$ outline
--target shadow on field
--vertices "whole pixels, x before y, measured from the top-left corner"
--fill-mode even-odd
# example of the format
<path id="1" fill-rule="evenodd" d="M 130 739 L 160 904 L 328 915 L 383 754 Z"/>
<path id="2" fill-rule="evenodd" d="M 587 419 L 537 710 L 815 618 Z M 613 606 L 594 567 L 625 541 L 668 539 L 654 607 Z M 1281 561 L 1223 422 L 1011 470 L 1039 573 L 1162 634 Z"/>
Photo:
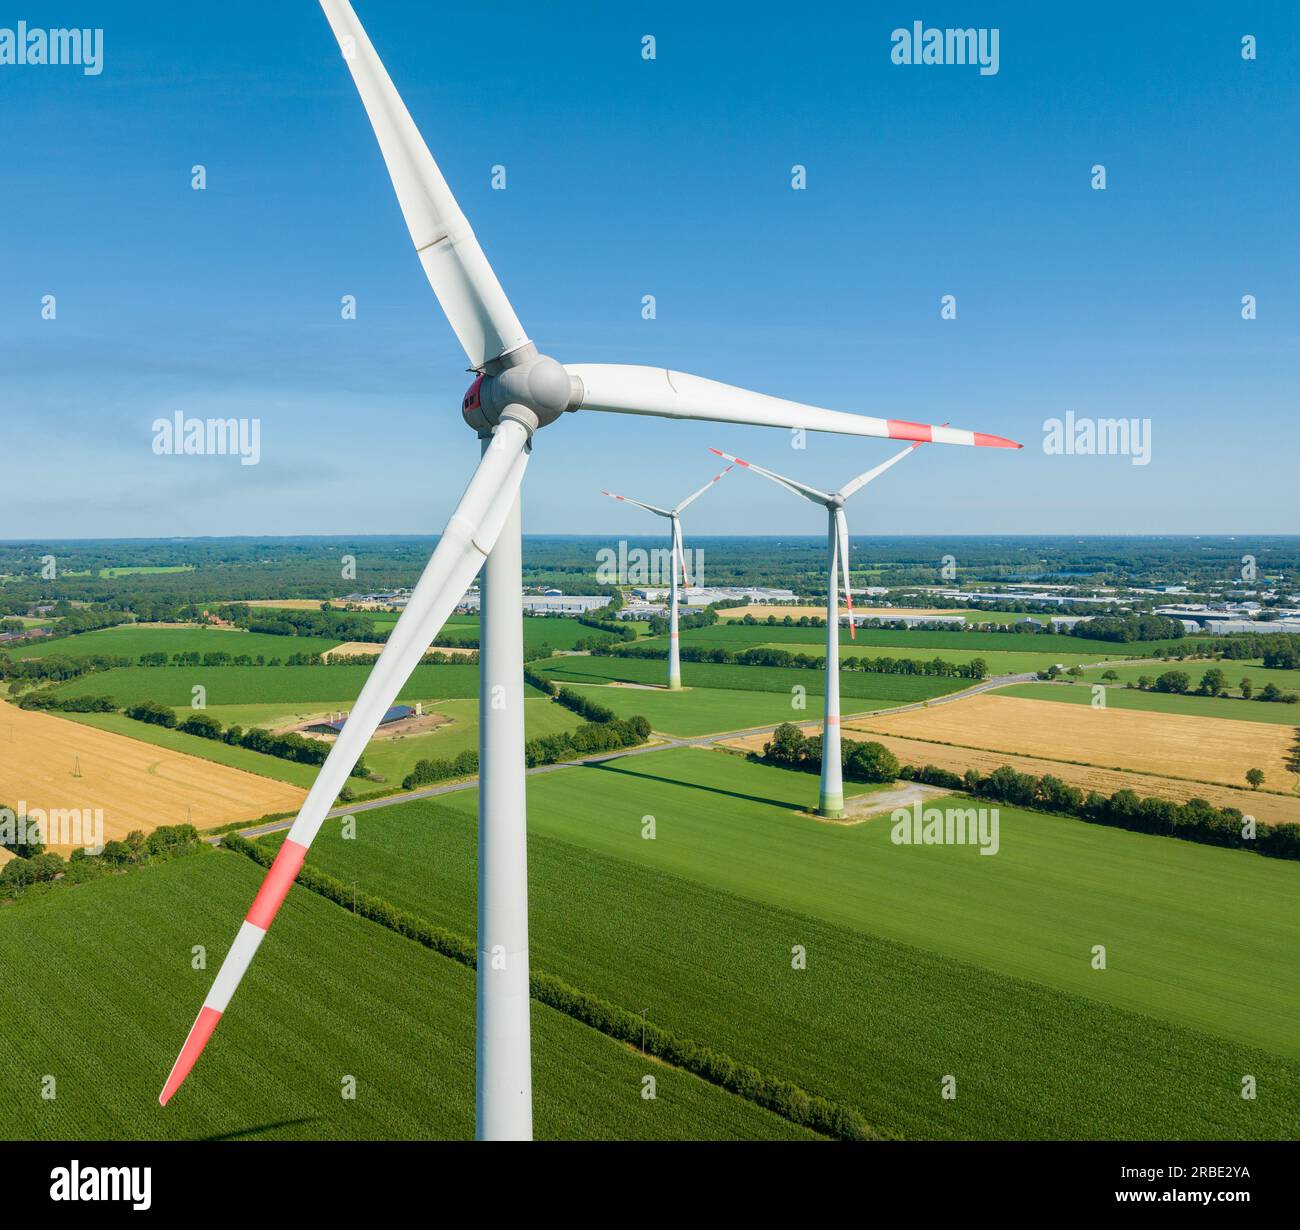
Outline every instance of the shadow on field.
<path id="1" fill-rule="evenodd" d="M 580 766 L 587 769 L 615 772 L 623 776 L 630 776 L 667 784 L 671 784 L 737 799 L 754 802 L 794 812 L 807 811 L 807 804 L 799 804 L 765 796 L 760 796 L 721 788 L 694 781 L 672 778 L 622 767 L 617 761 L 594 763 Z"/>
<path id="2" fill-rule="evenodd" d="M 240 1139 L 258 1133 L 270 1131 L 275 1129 L 296 1126 L 317 1121 L 319 1117 L 313 1116 L 277 1121 L 256 1125 L 230 1132 L 203 1137 L 198 1139 L 211 1142 Z"/>
<path id="3" fill-rule="evenodd" d="M 606 686 L 615 682 L 642 684 L 642 681 L 622 676 L 601 674 L 593 670 L 585 671 L 576 667 L 572 667 L 566 664 L 563 673 L 565 678 L 553 679 L 559 685 L 567 682 L 592 683 Z M 657 685 L 642 685 L 660 690 L 668 690 Z"/>

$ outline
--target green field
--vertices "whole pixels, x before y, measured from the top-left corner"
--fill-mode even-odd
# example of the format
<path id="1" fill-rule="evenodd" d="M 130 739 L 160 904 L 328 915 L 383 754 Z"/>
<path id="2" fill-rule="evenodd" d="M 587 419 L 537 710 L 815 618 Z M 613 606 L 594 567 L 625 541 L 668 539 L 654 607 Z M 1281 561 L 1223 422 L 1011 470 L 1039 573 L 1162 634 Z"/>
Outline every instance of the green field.
<path id="1" fill-rule="evenodd" d="M 21 901 L 0 911 L 0 1030 L 7 1042 L 0 1073 L 0 1137 L 7 1139 L 467 1139 L 474 1133 L 474 977 L 473 972 L 299 888 L 292 890 L 263 949 L 199 1065 L 167 1108 L 158 1107 L 158 1092 L 263 873 L 242 855 L 200 853 L 179 861 Z M 542 1138 L 791 1138 L 808 1135 L 765 1110 L 656 1062 L 657 1099 L 641 1098 L 641 1078 L 652 1066 L 635 1052 L 544 1006 L 532 1005 L 536 1134 Z M 192 948 L 207 947 L 208 969 L 192 970 Z M 342 1081 L 355 1079 L 356 1099 L 342 1098 Z M 55 1099 L 42 1099 L 43 1081 L 55 1077 Z"/>
<path id="2" fill-rule="evenodd" d="M 686 688 L 784 693 L 788 701 L 794 687 L 803 687 L 809 697 L 824 695 L 825 671 L 815 669 L 759 667 L 692 662 L 682 662 L 682 682 Z M 666 659 L 571 656 L 533 664 L 543 673 L 560 682 L 598 683 L 614 681 L 639 684 L 666 685 Z M 922 701 L 954 692 L 970 685 L 969 679 L 853 672 L 843 672 L 840 677 L 841 697 L 896 704 Z"/>
<path id="3" fill-rule="evenodd" d="M 177 707 L 190 706 L 193 686 L 205 687 L 207 705 L 216 706 L 288 702 L 291 706 L 310 705 L 317 710 L 332 707 L 343 709 L 351 707 L 369 674 L 372 666 L 364 665 L 256 667 L 141 667 L 119 668 L 66 681 L 56 689 L 59 695 L 111 695 L 121 706 L 146 699 Z M 418 665 L 399 694 L 399 700 L 416 700 L 477 697 L 478 693 L 478 668 L 474 665 Z M 526 688 L 528 695 L 539 695 L 535 689 Z"/>
<path id="4" fill-rule="evenodd" d="M 530 922 L 534 964 L 675 1031 L 858 1108 L 869 1120 L 909 1135 L 948 1137 L 1292 1138 L 1300 1131 L 1299 994 L 1291 974 L 1300 928 L 1294 906 L 1300 867 L 1254 856 L 1002 808 L 1000 853 L 989 859 L 970 848 L 893 846 L 887 818 L 852 827 L 822 825 L 795 814 L 816 795 L 816 779 L 710 751 L 679 749 L 529 779 Z M 474 928 L 475 793 L 468 791 L 360 816 L 356 840 L 343 842 L 329 824 L 312 850 L 312 863 L 465 935 Z M 1245 1071 L 1273 1092 L 1250 1104 L 1238 1096 Z M 951 1072 L 960 1082 L 957 1101 L 942 1101 L 938 1081 Z M 790 953 L 796 943 L 807 950 L 807 970 L 792 971 Z M 1106 945 L 1108 970 L 1090 968 L 1091 948 Z M 656 816 L 656 840 L 640 836 L 646 814 Z"/>
<path id="5" fill-rule="evenodd" d="M 388 780 L 382 787 L 363 781 L 356 782 L 353 787 L 359 798 L 381 790 L 389 791 L 424 758 L 453 758 L 464 750 L 478 750 L 479 732 L 477 700 L 453 700 L 436 704 L 437 711 L 453 718 L 450 724 L 431 733 L 372 740 L 365 753 L 365 764 Z M 534 697 L 525 701 L 525 736 L 530 739 L 574 729 L 583 722 L 579 716 L 546 698 Z"/>
<path id="6" fill-rule="evenodd" d="M 977 657 L 987 664 L 989 676 L 1042 671 L 1057 663 L 1067 668 L 1076 664 L 1081 666 L 1097 660 L 1097 655 L 1072 655 L 1053 652 L 974 650 L 937 648 L 926 650 L 921 660 L 932 661 L 936 659 L 965 665 Z M 839 656 L 842 661 L 849 658 L 872 658 L 882 656 L 896 656 L 893 650 L 884 650 L 879 646 L 864 644 L 860 638 L 856 643 L 845 637 L 841 640 Z M 825 643 L 773 643 L 774 648 L 821 657 L 825 655 Z M 909 651 L 902 656 L 911 657 L 922 657 L 917 651 Z"/>
<path id="7" fill-rule="evenodd" d="M 180 573 L 194 571 L 194 565 L 185 565 L 161 566 L 140 566 L 106 567 L 99 570 L 100 578 L 114 578 L 131 575 Z"/>
<path id="8" fill-rule="evenodd" d="M 974 651 L 1030 651 L 1050 654 L 1070 653 L 1087 656 L 1092 661 L 1151 655 L 1161 646 L 1190 645 L 1193 641 L 1164 641 L 1127 644 L 1067 635 L 1008 632 L 943 631 L 939 632 L 861 628 L 857 630 L 856 645 L 876 647 L 876 654 L 923 658 L 925 650 L 946 649 L 966 649 Z M 682 644 L 736 649 L 759 644 L 824 644 L 825 629 L 806 627 L 758 624 L 749 626 L 733 622 L 682 631 Z M 847 626 L 842 632 L 842 641 L 848 642 Z"/>
<path id="9" fill-rule="evenodd" d="M 1249 677 L 1256 692 L 1271 682 L 1282 691 L 1288 693 L 1300 693 L 1300 671 L 1280 669 L 1265 669 L 1258 659 L 1230 661 L 1200 660 L 1183 662 L 1172 661 L 1149 662 L 1131 665 L 1119 665 L 1109 668 L 1093 668 L 1085 670 L 1083 678 L 1089 682 L 1104 682 L 1101 678 L 1106 669 L 1113 669 L 1118 676 L 1121 684 L 1135 682 L 1144 675 L 1154 679 L 1169 670 L 1178 670 L 1187 674 L 1193 688 L 1197 687 L 1206 671 L 1212 669 L 1222 670 L 1228 682 L 1229 691 L 1236 694 L 1242 677 Z"/>
<path id="10" fill-rule="evenodd" d="M 1106 687 L 1105 700 L 1108 708 L 1136 710 L 1287 725 L 1300 725 L 1300 710 L 1297 706 L 1241 700 L 1160 693 L 1126 688 L 1121 685 Z M 1088 684 L 1033 683 L 1013 685 L 995 690 L 992 695 L 1017 697 L 1089 705 L 1092 701 L 1092 687 Z"/>
<path id="11" fill-rule="evenodd" d="M 20 658 L 58 656 L 72 657 L 98 655 L 136 659 L 143 653 L 164 652 L 168 654 L 221 652 L 284 659 L 295 653 L 320 654 L 340 643 L 337 639 L 318 637 L 286 637 L 213 627 L 151 627 L 126 624 L 48 641 L 30 642 L 4 650 L 8 656 Z"/>
<path id="12" fill-rule="evenodd" d="M 623 719 L 643 714 L 656 732 L 683 738 L 778 724 L 787 721 L 805 721 L 822 718 L 823 705 L 820 697 L 813 697 L 803 709 L 795 709 L 788 694 L 781 692 L 764 692 L 688 687 L 675 693 L 663 688 L 626 688 L 571 683 Z M 896 705 L 897 701 L 844 697 L 841 708 L 845 717 Z"/>
<path id="13" fill-rule="evenodd" d="M 576 618 L 557 616 L 524 616 L 522 623 L 525 649 L 534 649 L 547 646 L 554 650 L 570 650 L 580 640 L 601 637 L 601 632 L 578 622 Z M 453 643 L 462 640 L 477 640 L 480 633 L 479 617 L 472 615 L 456 615 L 449 618 L 440 638 Z"/>

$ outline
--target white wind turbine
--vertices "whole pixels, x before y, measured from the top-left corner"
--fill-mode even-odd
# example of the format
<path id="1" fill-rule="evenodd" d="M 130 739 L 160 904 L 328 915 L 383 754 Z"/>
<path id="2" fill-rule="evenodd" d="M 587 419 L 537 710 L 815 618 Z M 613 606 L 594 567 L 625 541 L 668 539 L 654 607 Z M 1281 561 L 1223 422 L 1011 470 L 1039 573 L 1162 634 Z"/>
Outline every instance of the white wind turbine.
<path id="1" fill-rule="evenodd" d="M 519 493 L 535 432 L 571 412 L 584 410 L 739 423 L 969 445 L 1020 447 L 1002 438 L 822 409 L 659 368 L 598 364 L 563 365 L 540 352 L 527 336 L 463 214 L 347 0 L 321 0 L 372 125 L 418 257 L 476 376 L 462 401 L 462 415 L 480 437 L 482 456 L 440 539 L 269 871 L 166 1080 L 159 1102 L 174 1096 L 208 1041 L 267 932 L 332 804 L 389 706 L 481 567 L 480 768 L 478 859 L 476 1130 L 479 1139 L 530 1138 L 532 1124 L 529 1007 Z"/>
<path id="2" fill-rule="evenodd" d="M 843 507 L 847 499 L 919 447 L 923 441 L 917 441 L 867 472 L 860 474 L 834 493 L 828 494 L 716 449 L 709 450 L 726 460 L 763 476 L 792 492 L 826 508 L 828 515 L 828 585 L 824 715 L 818 813 L 829 818 L 840 818 L 844 813 L 842 775 L 839 688 L 839 607 L 837 589 L 839 578 L 842 573 L 851 639 L 856 639 L 850 585 L 848 526 Z"/>
<path id="3" fill-rule="evenodd" d="M 656 515 L 671 520 L 670 572 L 671 576 L 669 660 L 669 690 L 681 690 L 679 620 L 679 593 L 678 582 L 679 570 L 683 587 L 692 584 L 687 573 L 680 524 L 680 513 L 735 467 L 730 464 L 713 478 L 709 482 L 671 509 L 664 509 L 607 491 L 601 493 L 619 501 L 633 504 Z"/>

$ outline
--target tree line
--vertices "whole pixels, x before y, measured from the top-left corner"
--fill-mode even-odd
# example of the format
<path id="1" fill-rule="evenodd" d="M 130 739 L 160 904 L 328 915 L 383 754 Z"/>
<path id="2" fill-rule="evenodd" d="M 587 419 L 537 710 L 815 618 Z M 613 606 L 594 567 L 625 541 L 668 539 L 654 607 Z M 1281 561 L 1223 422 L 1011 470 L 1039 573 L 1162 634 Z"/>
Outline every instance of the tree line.
<path id="1" fill-rule="evenodd" d="M 847 656 L 840 659 L 840 670 L 845 671 L 983 680 L 988 674 L 987 660 L 977 657 L 964 664 L 937 657 L 932 660 L 886 656 L 872 657 Z M 826 655 L 807 654 L 774 647 L 757 646 L 741 650 L 732 650 L 724 647 L 682 646 L 679 651 L 682 661 L 743 666 L 825 670 Z M 663 647 L 639 642 L 592 651 L 594 656 L 609 656 L 645 659 L 663 657 Z"/>
<path id="2" fill-rule="evenodd" d="M 0 896 L 17 897 L 23 890 L 37 885 L 74 884 L 85 882 L 128 869 L 194 852 L 200 847 L 198 832 L 190 823 L 159 827 L 146 836 L 141 830 L 133 830 L 122 839 L 107 842 L 98 854 L 90 854 L 86 849 L 74 849 L 66 861 L 60 854 L 46 849 L 42 840 L 35 838 L 28 829 L 25 843 L 6 846 L 16 855 L 0 868 Z"/>

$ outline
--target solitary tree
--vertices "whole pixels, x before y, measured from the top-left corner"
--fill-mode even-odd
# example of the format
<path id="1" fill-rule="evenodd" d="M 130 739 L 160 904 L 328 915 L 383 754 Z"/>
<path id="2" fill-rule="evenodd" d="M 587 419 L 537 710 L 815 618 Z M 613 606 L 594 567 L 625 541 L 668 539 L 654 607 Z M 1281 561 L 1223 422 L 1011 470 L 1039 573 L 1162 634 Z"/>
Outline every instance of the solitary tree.
<path id="1" fill-rule="evenodd" d="M 1260 768 L 1250 768 L 1245 775 L 1247 781 L 1252 789 L 1258 790 L 1265 780 L 1265 774 Z"/>
<path id="2" fill-rule="evenodd" d="M 1225 674 L 1221 669 L 1213 668 L 1205 672 L 1201 681 L 1200 688 L 1203 693 L 1208 696 L 1221 696 L 1226 689 L 1227 679 Z"/>

